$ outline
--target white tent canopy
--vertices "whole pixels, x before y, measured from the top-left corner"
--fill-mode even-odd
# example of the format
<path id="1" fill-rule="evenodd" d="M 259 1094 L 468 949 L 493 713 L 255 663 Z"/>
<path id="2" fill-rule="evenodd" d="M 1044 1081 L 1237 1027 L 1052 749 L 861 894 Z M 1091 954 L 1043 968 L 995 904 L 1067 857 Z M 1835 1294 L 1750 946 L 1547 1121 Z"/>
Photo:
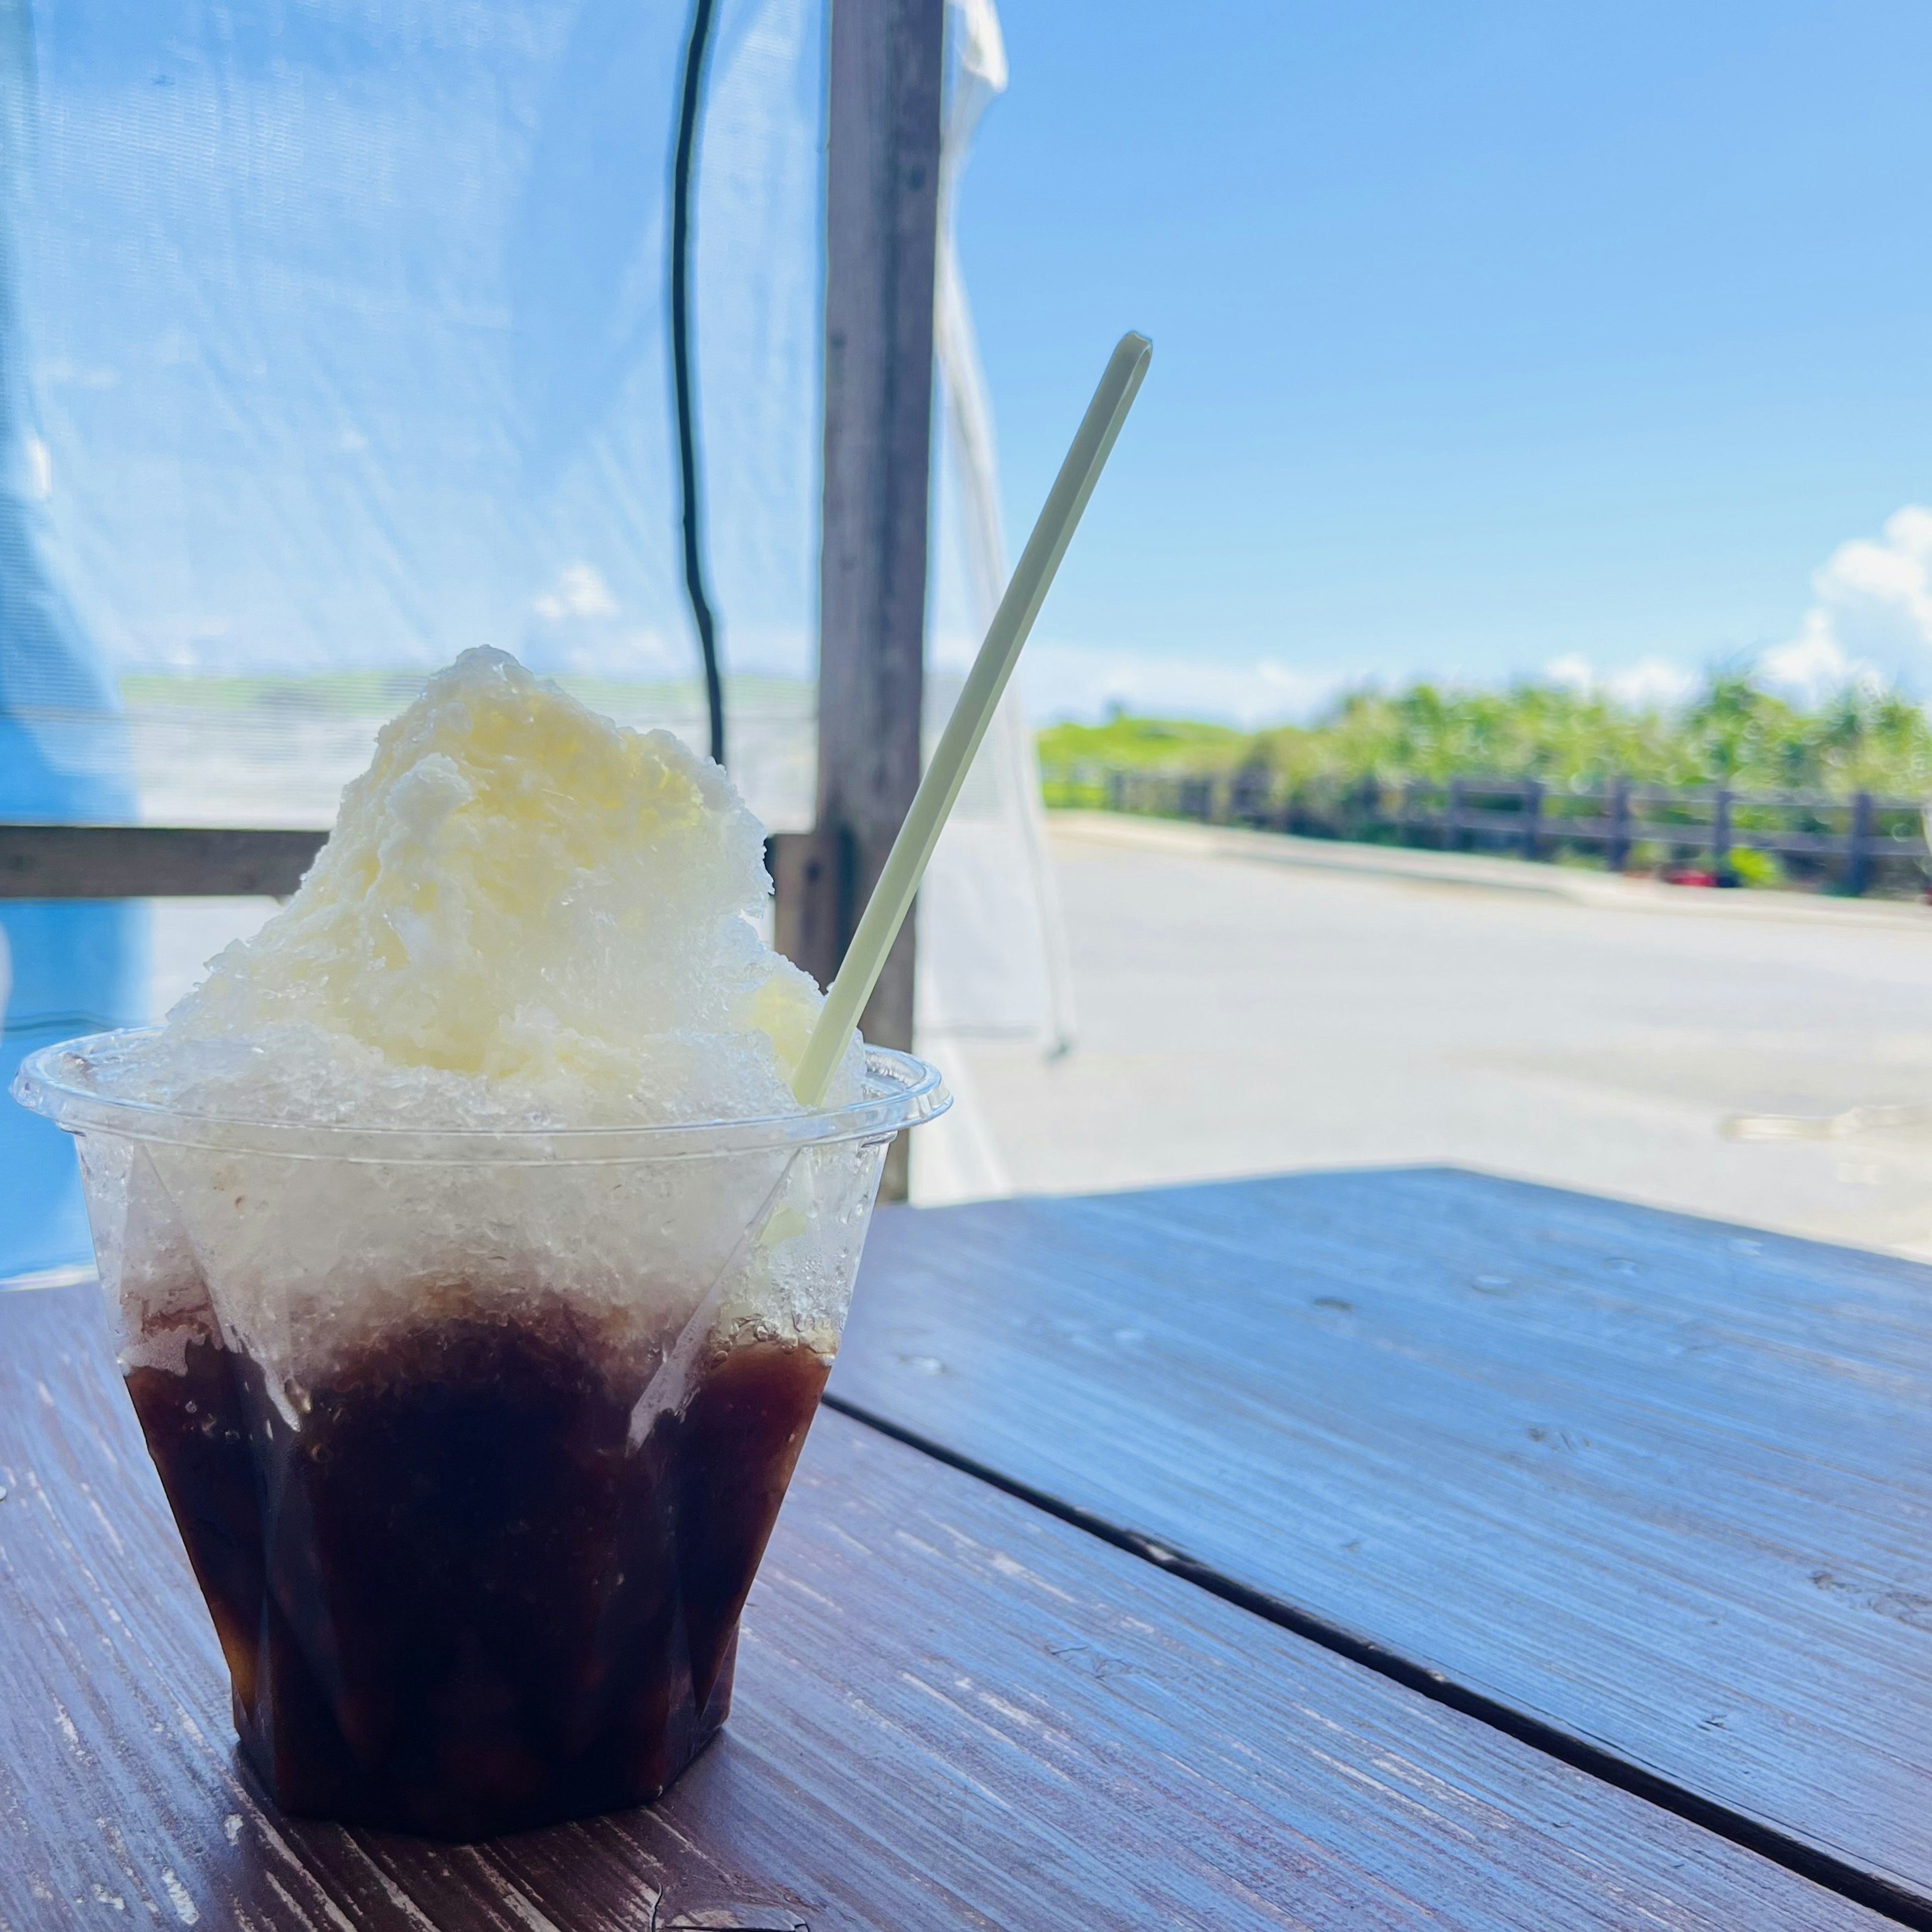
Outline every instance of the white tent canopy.
<path id="1" fill-rule="evenodd" d="M 11 10 L 2 43 L 0 324 L 0 730 L 15 748 L 5 817 L 323 824 L 383 718 L 428 669 L 479 642 L 506 646 L 627 722 L 665 723 L 706 742 L 698 652 L 683 587 L 667 308 L 670 168 L 687 20 L 625 0 L 426 0 L 404 10 L 301 0 L 208 8 L 190 0 L 40 0 Z M 825 0 L 717 0 L 694 174 L 693 353 L 706 556 L 720 628 L 733 773 L 773 829 L 802 828 L 812 809 L 823 279 Z M 1016 705 L 1003 718 L 934 864 L 922 908 L 923 1032 L 938 1052 L 972 1034 L 1060 1042 L 1070 1030 L 1028 736 Z M 937 329 L 944 406 L 932 551 L 932 624 L 942 664 L 976 638 L 1004 575 L 989 417 L 951 230 L 962 165 L 979 114 L 1004 82 L 998 25 L 988 0 L 954 0 Z M 136 908 L 49 910 L 0 910 L 10 962 L 4 1067 L 54 1030 L 147 1018 L 142 916 Z M 0 1254 L 0 1275 L 55 1264 L 81 1240 L 74 1202 Z M 28 1148 L 43 1194 L 70 1157 L 55 1142 Z M 983 1161 L 944 1184 L 956 1192 L 998 1184 Z M 48 1132 L 10 1109 L 2 1136 Z"/>

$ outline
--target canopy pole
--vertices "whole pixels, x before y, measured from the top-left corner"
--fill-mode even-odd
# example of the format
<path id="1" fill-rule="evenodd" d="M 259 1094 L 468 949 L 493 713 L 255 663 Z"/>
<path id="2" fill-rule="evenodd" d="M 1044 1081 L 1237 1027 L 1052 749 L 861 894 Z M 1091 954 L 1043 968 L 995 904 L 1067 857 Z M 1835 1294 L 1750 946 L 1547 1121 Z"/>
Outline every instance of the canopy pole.
<path id="1" fill-rule="evenodd" d="M 780 876 L 780 944 L 824 985 L 832 977 L 915 794 L 920 776 L 933 374 L 934 283 L 945 0 L 832 0 L 830 33 L 824 400 L 816 836 Z M 860 1022 L 868 1041 L 903 1049 L 912 1046 L 914 932 L 907 922 Z M 904 1138 L 889 1161 L 884 1193 L 904 1197 Z"/>

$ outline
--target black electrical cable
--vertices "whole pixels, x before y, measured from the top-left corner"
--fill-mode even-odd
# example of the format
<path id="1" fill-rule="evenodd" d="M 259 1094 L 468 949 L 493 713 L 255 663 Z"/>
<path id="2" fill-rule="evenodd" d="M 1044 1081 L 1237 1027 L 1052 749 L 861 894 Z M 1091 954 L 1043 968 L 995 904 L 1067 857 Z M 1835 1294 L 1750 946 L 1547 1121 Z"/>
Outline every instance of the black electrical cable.
<path id="1" fill-rule="evenodd" d="M 682 72 L 681 98 L 674 166 L 670 259 L 670 326 L 680 476 L 684 577 L 704 660 L 712 759 L 721 765 L 724 763 L 724 718 L 715 619 L 705 585 L 689 336 L 690 192 L 705 62 L 714 14 L 713 0 L 694 0 Z"/>

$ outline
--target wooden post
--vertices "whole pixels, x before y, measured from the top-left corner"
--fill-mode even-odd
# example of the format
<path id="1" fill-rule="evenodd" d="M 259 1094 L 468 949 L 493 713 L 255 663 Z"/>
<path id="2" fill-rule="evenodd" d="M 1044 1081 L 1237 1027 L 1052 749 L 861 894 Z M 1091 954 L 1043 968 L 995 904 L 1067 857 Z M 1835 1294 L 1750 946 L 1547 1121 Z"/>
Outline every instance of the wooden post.
<path id="1" fill-rule="evenodd" d="M 1873 824 L 1873 799 L 1870 793 L 1862 791 L 1853 800 L 1848 833 L 1846 857 L 1844 873 L 1844 889 L 1849 896 L 1862 896 L 1869 883 L 1870 861 L 1867 848 Z"/>
<path id="2" fill-rule="evenodd" d="M 1630 826 L 1630 784 L 1627 776 L 1619 776 L 1614 782 L 1610 799 L 1610 831 L 1606 851 L 1606 870 L 1621 875 L 1628 866 L 1631 848 Z"/>
<path id="3" fill-rule="evenodd" d="M 766 839 L 767 864 L 774 885 L 774 944 L 776 950 L 825 986 L 835 974 L 856 920 L 852 891 L 855 866 L 854 844 L 849 828 L 821 829 L 772 836 Z"/>
<path id="4" fill-rule="evenodd" d="M 1732 839 L 1731 820 L 1732 794 L 1727 788 L 1719 787 L 1714 802 L 1712 841 L 1712 875 L 1720 886 L 1736 883 L 1730 862 Z"/>
<path id="5" fill-rule="evenodd" d="M 1266 822 L 1270 782 L 1266 769 L 1250 764 L 1240 766 L 1231 782 L 1229 811 L 1230 820 L 1245 826 L 1259 826 Z"/>
<path id="6" fill-rule="evenodd" d="M 944 0 L 833 0 L 830 32 L 817 825 L 823 843 L 800 889 L 823 896 L 803 924 L 836 929 L 842 958 L 856 911 L 866 904 L 917 786 L 920 762 L 933 362 L 933 325 Z M 902 1049 L 912 1045 L 915 923 L 907 921 L 860 1023 L 868 1041 Z M 884 1196 L 904 1198 L 904 1141 L 889 1160 Z"/>
<path id="7" fill-rule="evenodd" d="M 1532 778 L 1524 781 L 1522 808 L 1523 821 L 1521 849 L 1523 857 L 1532 861 L 1539 857 L 1544 788 L 1540 782 Z"/>

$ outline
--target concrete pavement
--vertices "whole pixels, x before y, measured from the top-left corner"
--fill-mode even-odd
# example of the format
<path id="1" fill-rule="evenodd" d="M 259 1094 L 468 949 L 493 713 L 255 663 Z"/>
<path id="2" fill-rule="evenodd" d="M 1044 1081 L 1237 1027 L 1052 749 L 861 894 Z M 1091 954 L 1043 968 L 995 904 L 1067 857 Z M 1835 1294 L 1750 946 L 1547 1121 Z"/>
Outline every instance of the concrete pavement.
<path id="1" fill-rule="evenodd" d="M 996 1176 L 1019 1191 L 1066 1192 L 1283 1170 L 1448 1161 L 1754 1225 L 1932 1258 L 1932 908 L 1666 887 L 1514 860 L 1390 851 L 1088 814 L 1056 818 L 1052 836 L 1074 961 L 1080 1044 L 1054 1064 L 1022 1046 L 949 1043 Z M 928 1199 L 979 1191 L 938 1160 L 915 1188 Z"/>

